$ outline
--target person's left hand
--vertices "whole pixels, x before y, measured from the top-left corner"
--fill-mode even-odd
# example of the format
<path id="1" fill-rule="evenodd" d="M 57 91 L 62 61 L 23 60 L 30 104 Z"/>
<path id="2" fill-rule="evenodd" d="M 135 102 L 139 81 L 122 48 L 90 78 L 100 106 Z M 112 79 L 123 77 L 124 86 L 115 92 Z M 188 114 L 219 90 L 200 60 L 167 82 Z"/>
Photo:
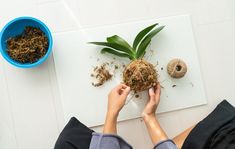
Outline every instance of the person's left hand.
<path id="1" fill-rule="evenodd" d="M 108 97 L 108 114 L 114 115 L 117 116 L 122 108 L 125 104 L 126 99 L 130 91 L 130 87 L 124 84 L 119 84 L 119 85 L 112 89 L 109 94 Z"/>
<path id="2" fill-rule="evenodd" d="M 145 118 L 149 119 L 147 118 L 155 118 L 155 114 L 159 103 L 160 101 L 161 87 L 159 83 L 157 85 L 149 89 L 149 99 L 142 113 L 142 116 L 145 120 Z"/>

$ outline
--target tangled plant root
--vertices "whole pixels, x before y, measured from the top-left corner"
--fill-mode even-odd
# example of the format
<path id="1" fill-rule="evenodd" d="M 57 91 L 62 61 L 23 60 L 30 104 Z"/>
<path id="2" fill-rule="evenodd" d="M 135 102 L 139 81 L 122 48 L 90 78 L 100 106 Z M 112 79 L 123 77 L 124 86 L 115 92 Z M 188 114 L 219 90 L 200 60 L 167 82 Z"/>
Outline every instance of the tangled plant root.
<path id="1" fill-rule="evenodd" d="M 142 59 L 138 60 L 135 60 L 130 63 L 125 69 L 123 73 L 123 80 L 126 85 L 130 86 L 131 90 L 138 92 L 145 90 L 154 86 L 155 86 L 158 80 L 157 76 L 158 76 L 157 72 L 153 65 L 150 63 Z"/>

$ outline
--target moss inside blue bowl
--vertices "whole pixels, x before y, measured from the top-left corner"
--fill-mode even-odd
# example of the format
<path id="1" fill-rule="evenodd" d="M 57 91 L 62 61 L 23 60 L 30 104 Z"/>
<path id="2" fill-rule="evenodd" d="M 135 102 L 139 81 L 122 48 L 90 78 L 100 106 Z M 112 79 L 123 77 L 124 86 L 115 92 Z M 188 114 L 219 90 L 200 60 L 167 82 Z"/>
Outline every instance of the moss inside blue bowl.
<path id="1" fill-rule="evenodd" d="M 50 53 L 51 53 L 52 47 L 52 38 L 51 34 L 49 30 L 45 24 L 39 20 L 31 17 L 19 17 L 21 18 L 17 18 L 9 22 L 3 29 L 0 36 L 0 44 L 1 42 L 0 50 L 2 55 L 7 61 L 15 66 L 23 68 L 27 68 L 34 67 L 39 65 L 46 60 Z M 19 38 L 21 36 L 25 36 L 21 34 L 25 32 L 26 27 L 29 27 L 40 30 L 44 35 L 47 38 L 48 42 L 45 50 L 46 52 L 42 56 L 37 59 L 29 61 L 28 60 L 24 61 L 19 60 L 15 58 L 10 54 L 9 53 L 9 44 L 7 41 L 11 40 L 15 38 Z M 37 47 L 31 46 L 35 44 L 30 43 L 30 45 L 31 49 L 30 48 L 28 49 L 33 51 L 33 50 L 37 50 Z M 15 39 L 14 41 L 16 42 L 16 46 L 18 40 Z M 28 44 L 25 44 L 24 47 L 26 46 L 26 48 Z M 13 48 L 14 50 L 14 46 L 10 48 Z M 26 55 L 26 57 L 28 56 L 30 55 Z"/>
<path id="2" fill-rule="evenodd" d="M 10 57 L 14 60 L 20 63 L 33 63 L 37 62 L 40 58 L 44 57 L 47 52 L 48 46 L 48 38 L 44 35 L 46 34 L 39 29 L 41 28 L 31 27 L 33 26 L 28 26 L 24 29 L 23 33 L 14 37 L 9 38 L 6 42 L 7 42 L 7 52 Z"/>

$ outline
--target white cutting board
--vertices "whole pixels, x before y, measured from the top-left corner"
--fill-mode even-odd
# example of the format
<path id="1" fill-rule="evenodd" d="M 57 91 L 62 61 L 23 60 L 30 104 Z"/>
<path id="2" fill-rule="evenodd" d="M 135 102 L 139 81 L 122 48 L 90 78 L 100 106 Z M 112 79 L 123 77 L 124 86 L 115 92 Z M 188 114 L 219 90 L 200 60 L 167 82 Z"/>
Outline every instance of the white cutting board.
<path id="1" fill-rule="evenodd" d="M 112 55 L 102 55 L 98 50 L 102 48 L 96 46 L 87 44 L 88 41 L 105 41 L 106 37 L 115 34 L 119 35 L 131 43 L 138 32 L 142 29 L 157 22 L 167 26 L 155 37 L 154 37 L 145 58 L 154 64 L 158 63 L 157 68 L 160 75 L 160 79 L 161 85 L 165 88 L 162 88 L 161 101 L 157 112 L 160 113 L 205 104 L 207 103 L 200 68 L 196 46 L 192 29 L 190 16 L 185 15 L 158 19 L 146 20 L 98 27 L 88 28 L 78 31 L 62 33 L 55 35 L 54 58 L 57 76 L 63 108 L 64 116 L 66 121 L 73 116 L 77 117 L 82 122 L 89 126 L 94 126 L 103 124 L 105 118 L 107 102 L 107 95 L 111 89 L 121 81 L 121 71 L 117 70 L 113 79 L 100 87 L 94 87 L 91 85 L 92 79 L 90 75 L 92 71 L 93 67 L 103 62 L 109 62 L 113 61 L 117 64 L 122 65 L 123 63 L 127 64 L 129 61 L 128 59 L 118 58 L 114 60 Z M 139 98 L 134 98 L 124 107 L 119 116 L 119 120 L 125 120 L 139 117 L 148 98 L 146 92 L 141 93 Z M 166 71 L 166 64 L 173 58 L 181 58 L 188 64 L 188 71 L 185 77 L 181 79 L 173 79 L 169 77 Z M 162 66 L 164 70 L 160 70 Z M 171 86 L 176 85 L 175 88 Z"/>

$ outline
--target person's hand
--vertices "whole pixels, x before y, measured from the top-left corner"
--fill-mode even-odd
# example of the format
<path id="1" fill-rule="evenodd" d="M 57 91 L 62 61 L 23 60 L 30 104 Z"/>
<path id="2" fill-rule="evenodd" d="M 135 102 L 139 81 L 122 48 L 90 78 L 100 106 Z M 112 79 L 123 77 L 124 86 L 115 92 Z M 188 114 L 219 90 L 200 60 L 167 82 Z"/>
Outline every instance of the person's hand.
<path id="1" fill-rule="evenodd" d="M 161 128 L 160 124 L 157 119 L 155 113 L 158 105 L 160 101 L 160 99 L 161 87 L 159 83 L 154 87 L 149 89 L 149 100 L 146 105 L 142 113 L 142 116 L 149 133 L 151 140 L 154 145 L 160 142 L 161 141 L 167 140 L 168 138 L 166 134 L 162 128 Z"/>
<path id="2" fill-rule="evenodd" d="M 117 116 L 122 108 L 125 104 L 126 99 L 130 91 L 130 87 L 126 86 L 128 85 L 123 84 L 119 84 L 119 85 L 112 89 L 109 94 L 108 97 L 108 113 L 106 114 L 110 115 L 109 114 Z"/>
<path id="3" fill-rule="evenodd" d="M 109 94 L 108 97 L 108 110 L 106 116 L 105 125 L 104 123 L 103 133 L 110 134 L 117 134 L 117 126 L 116 128 L 117 122 L 117 118 L 120 111 L 123 107 L 125 104 L 126 99 L 130 91 L 130 87 L 127 86 L 123 84 L 119 84 L 119 85 L 112 89 Z"/>
<path id="4" fill-rule="evenodd" d="M 159 82 L 156 86 L 149 89 L 149 100 L 146 105 L 142 113 L 142 117 L 145 119 L 146 118 L 155 118 L 155 113 L 158 105 L 160 101 L 160 97 L 161 89 Z"/>

